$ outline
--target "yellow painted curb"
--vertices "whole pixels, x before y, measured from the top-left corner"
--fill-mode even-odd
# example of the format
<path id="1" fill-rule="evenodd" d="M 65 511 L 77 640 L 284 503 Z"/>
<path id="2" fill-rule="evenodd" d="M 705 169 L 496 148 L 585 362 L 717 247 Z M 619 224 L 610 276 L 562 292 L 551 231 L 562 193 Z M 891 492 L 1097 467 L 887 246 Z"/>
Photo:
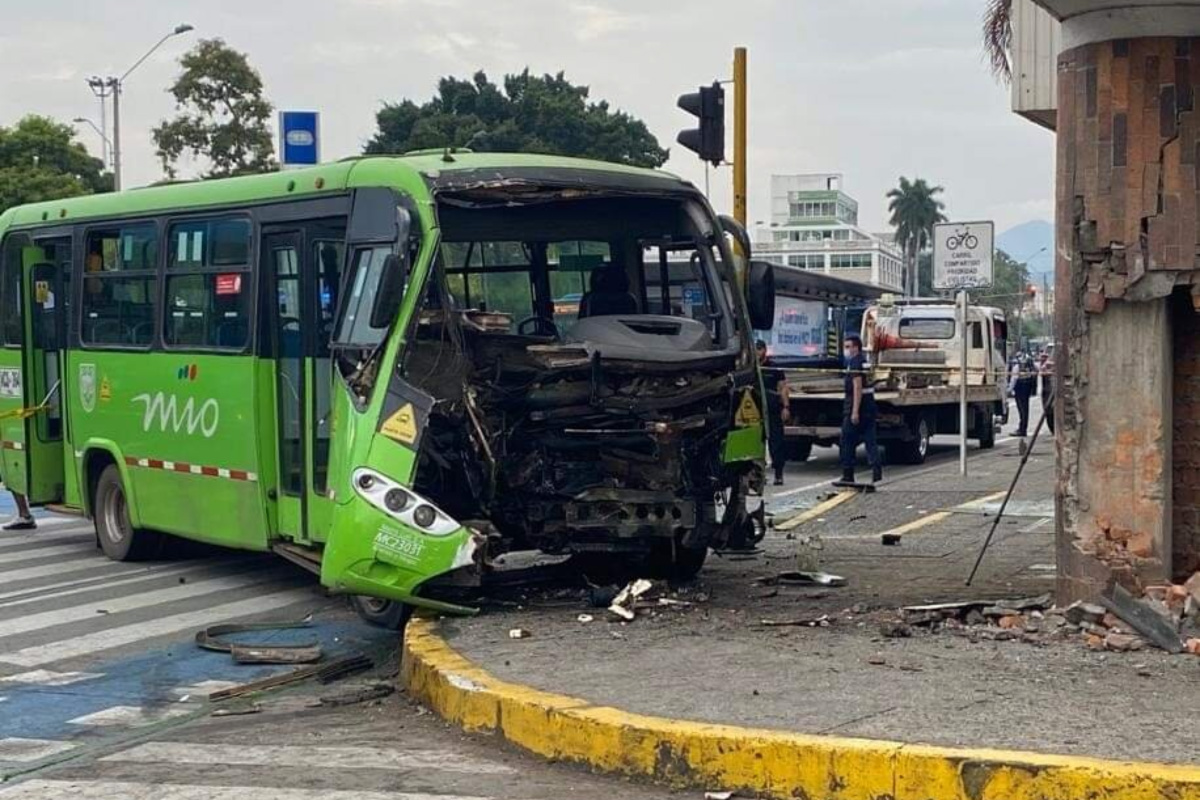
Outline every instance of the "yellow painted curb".
<path id="1" fill-rule="evenodd" d="M 454 651 L 437 633 L 435 622 L 413 619 L 406 631 L 402 672 L 410 695 L 469 731 L 497 733 L 510 742 L 540 756 L 587 765 L 594 769 L 647 778 L 674 786 L 749 791 L 776 798 L 807 798 L 814 800 L 1112 800 L 1200 800 L 1200 767 L 1124 762 L 1000 750 L 943 748 L 888 741 L 821 736 L 684 721 L 639 715 L 499 680 Z"/>

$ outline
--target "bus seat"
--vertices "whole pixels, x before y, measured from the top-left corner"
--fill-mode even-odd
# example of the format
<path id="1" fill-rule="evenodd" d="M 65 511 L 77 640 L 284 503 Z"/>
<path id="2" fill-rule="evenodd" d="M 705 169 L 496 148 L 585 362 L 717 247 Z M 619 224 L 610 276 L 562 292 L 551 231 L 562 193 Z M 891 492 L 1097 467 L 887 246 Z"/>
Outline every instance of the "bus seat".
<path id="1" fill-rule="evenodd" d="M 639 313 L 637 301 L 630 291 L 628 277 L 620 266 L 610 265 L 593 271 L 590 278 L 590 290 L 584 294 L 580 301 L 578 318 L 582 319 L 588 317 Z"/>

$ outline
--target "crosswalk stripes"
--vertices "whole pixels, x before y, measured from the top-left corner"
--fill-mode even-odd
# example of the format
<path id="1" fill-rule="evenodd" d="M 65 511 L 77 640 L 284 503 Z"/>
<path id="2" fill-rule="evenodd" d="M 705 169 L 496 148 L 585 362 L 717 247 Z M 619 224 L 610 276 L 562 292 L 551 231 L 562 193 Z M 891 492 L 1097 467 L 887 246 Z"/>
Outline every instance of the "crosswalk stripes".
<path id="1" fill-rule="evenodd" d="M 133 800 L 245 800 L 246 796 L 252 794 L 272 800 L 492 800 L 488 797 L 442 794 L 271 787 L 268 793 L 261 793 L 254 787 L 175 784 L 148 784 L 124 781 L 81 781 L 31 780 L 17 785 L 8 791 L 0 790 L 0 798 L 7 800 Z"/>
<path id="2" fill-rule="evenodd" d="M 42 778 L 28 780 L 0 790 L 0 800 L 112 800 L 244 800 L 245 796 L 290 800 L 493 800 L 497 789 L 516 780 L 520 770 L 489 758 L 435 749 L 374 745 L 261 745 L 160 741 L 142 743 L 100 758 L 84 779 Z M 376 775 L 389 772 L 399 776 L 420 775 L 421 791 L 292 787 L 277 785 L 305 774 L 337 775 L 341 785 L 354 785 L 356 774 Z M 156 775 L 163 765 L 170 765 L 170 782 L 129 780 L 130 774 Z M 476 778 L 478 785 L 489 787 L 486 794 L 462 793 L 461 780 Z M 54 743 L 30 741 L 16 744 L 30 750 L 56 750 Z M 430 791 L 429 785 L 441 782 L 451 788 L 450 794 Z M 385 782 L 394 785 L 397 778 Z"/>

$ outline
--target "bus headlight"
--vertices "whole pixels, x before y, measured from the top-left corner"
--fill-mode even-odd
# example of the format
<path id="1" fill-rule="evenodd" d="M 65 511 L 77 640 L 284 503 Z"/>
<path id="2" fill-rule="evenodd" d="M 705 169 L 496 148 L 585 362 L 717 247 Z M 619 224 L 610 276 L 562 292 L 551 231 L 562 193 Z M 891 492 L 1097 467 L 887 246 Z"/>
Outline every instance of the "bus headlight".
<path id="1" fill-rule="evenodd" d="M 357 494 L 377 509 L 408 526 L 433 536 L 445 536 L 459 530 L 460 524 L 432 503 L 409 489 L 373 470 L 361 468 L 353 473 L 352 482 Z"/>
<path id="2" fill-rule="evenodd" d="M 429 528 L 436 522 L 437 512 L 432 506 L 426 504 L 417 507 L 413 513 L 414 521 L 423 528 Z"/>

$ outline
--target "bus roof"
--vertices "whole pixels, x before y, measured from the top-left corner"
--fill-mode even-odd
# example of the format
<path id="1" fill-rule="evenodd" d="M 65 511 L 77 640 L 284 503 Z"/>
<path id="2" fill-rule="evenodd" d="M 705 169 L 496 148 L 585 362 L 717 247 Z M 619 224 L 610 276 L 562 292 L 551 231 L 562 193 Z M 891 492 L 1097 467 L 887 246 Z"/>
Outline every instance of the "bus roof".
<path id="1" fill-rule="evenodd" d="M 629 182 L 631 188 L 692 189 L 691 184 L 667 172 L 591 160 L 534 154 L 501 153 L 423 152 L 406 155 L 360 156 L 313 167 L 248 176 L 157 185 L 115 193 L 96 194 L 18 206 L 0 214 L 0 228 L 69 223 L 79 219 L 152 213 L 160 211 L 318 196 L 363 186 L 397 186 L 415 193 L 444 175 L 466 176 L 472 172 L 502 177 L 507 169 L 531 179 L 545 173 L 545 179 L 573 177 L 577 181 L 587 173 L 604 178 L 606 184 Z"/>

